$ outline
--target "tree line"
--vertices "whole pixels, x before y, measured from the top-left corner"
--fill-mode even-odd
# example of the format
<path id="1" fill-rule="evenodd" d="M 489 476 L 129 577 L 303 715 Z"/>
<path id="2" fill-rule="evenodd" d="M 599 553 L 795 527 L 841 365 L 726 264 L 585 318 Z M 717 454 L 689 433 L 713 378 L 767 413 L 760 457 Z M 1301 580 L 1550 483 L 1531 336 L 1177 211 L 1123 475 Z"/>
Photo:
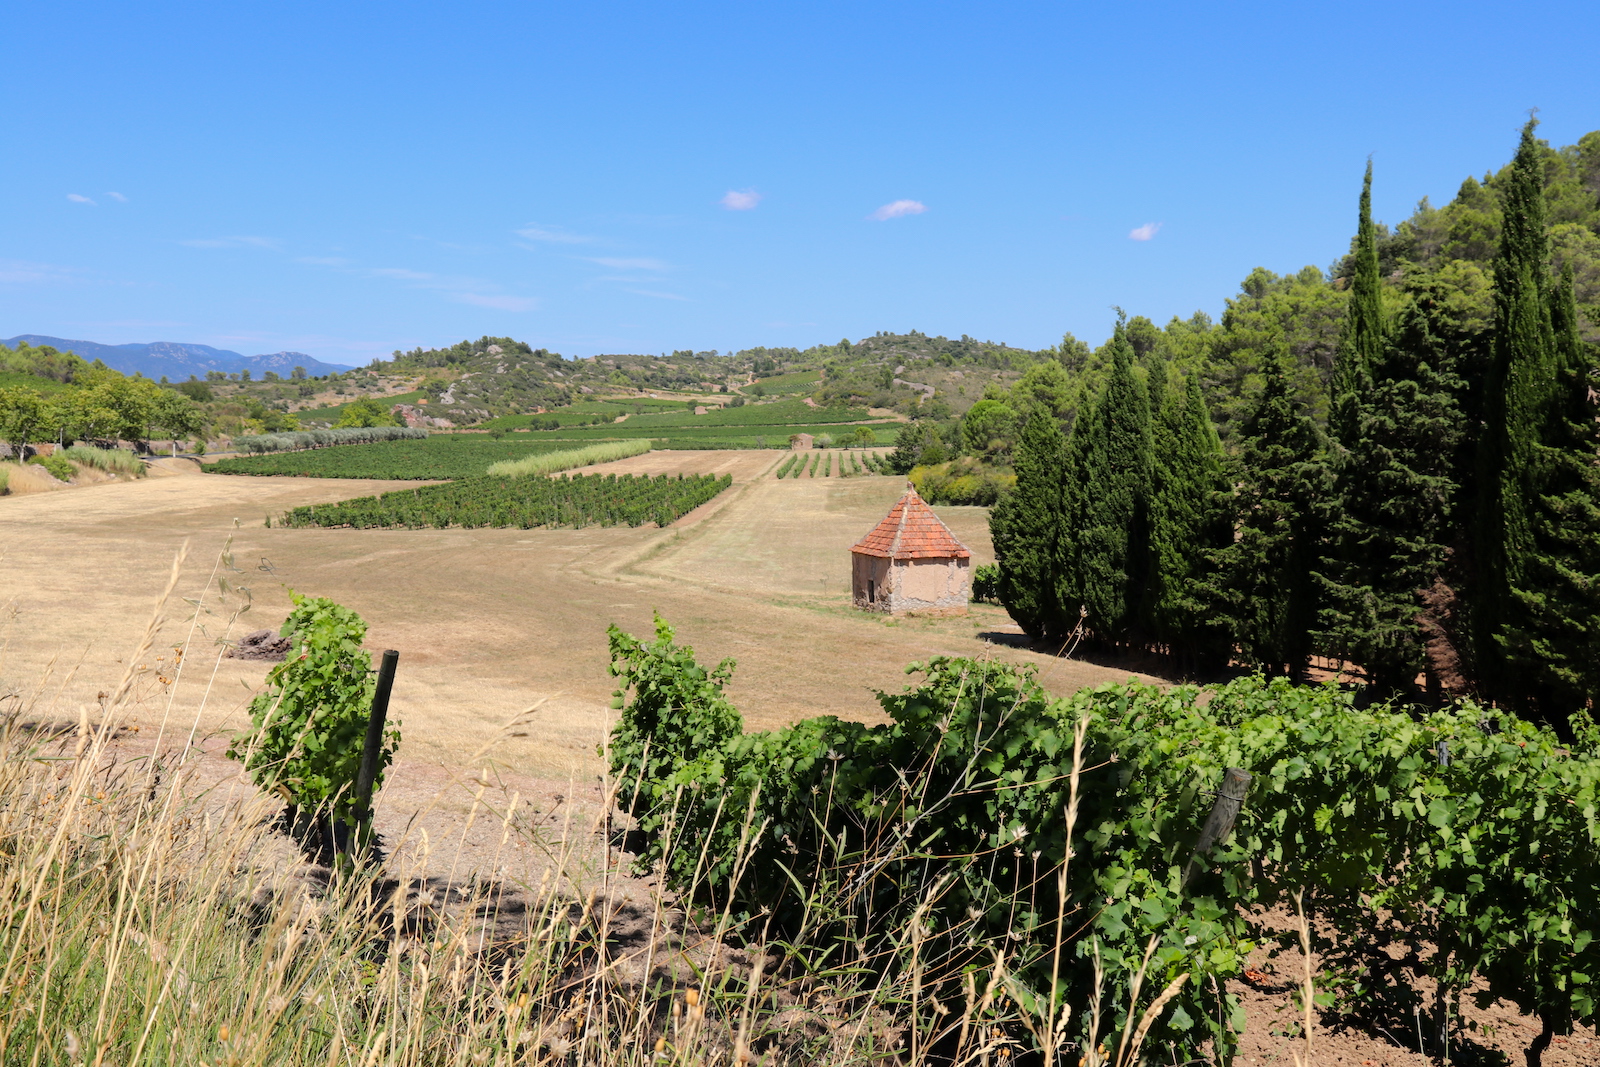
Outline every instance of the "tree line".
<path id="1" fill-rule="evenodd" d="M 1186 671 L 1211 674 L 1232 664 L 1303 678 L 1315 656 L 1356 666 L 1380 694 L 1414 695 L 1418 678 L 1435 698 L 1470 693 L 1558 723 L 1600 694 L 1600 352 L 1584 339 L 1574 271 L 1582 257 L 1552 255 L 1550 155 L 1528 121 L 1512 164 L 1493 179 L 1499 206 L 1485 287 L 1463 283 L 1464 260 L 1425 270 L 1392 258 L 1399 239 L 1371 219 L 1371 163 L 1363 183 L 1352 252 L 1336 269 L 1344 307 L 1322 368 L 1294 348 L 1304 337 L 1305 315 L 1262 320 L 1251 365 L 1230 383 L 1225 362 L 1168 360 L 1157 343 L 1138 353 L 1136 324 L 1121 318 L 1098 358 L 1104 371 L 1065 418 L 1036 402 L 1021 420 L 1011 452 L 1017 481 L 991 513 L 1001 601 L 1026 632 L 1046 642 L 1168 652 Z M 1463 293 L 1486 304 L 1486 321 L 1463 330 Z"/>

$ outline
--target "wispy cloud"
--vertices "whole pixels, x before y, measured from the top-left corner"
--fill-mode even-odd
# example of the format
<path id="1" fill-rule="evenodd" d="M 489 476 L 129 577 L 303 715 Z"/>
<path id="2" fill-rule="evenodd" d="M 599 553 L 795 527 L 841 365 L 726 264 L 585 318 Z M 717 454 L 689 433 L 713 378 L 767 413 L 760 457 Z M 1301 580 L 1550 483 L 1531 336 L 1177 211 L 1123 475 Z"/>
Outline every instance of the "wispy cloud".
<path id="1" fill-rule="evenodd" d="M 925 213 L 928 209 L 922 202 L 908 199 L 900 199 L 884 205 L 873 212 L 868 218 L 878 221 L 883 221 L 906 216 Z"/>
<path id="2" fill-rule="evenodd" d="M 730 190 L 718 201 L 725 209 L 735 211 L 744 211 L 753 210 L 763 198 L 763 195 L 752 189 L 744 190 Z"/>
<path id="3" fill-rule="evenodd" d="M 119 203 L 125 203 L 129 200 L 127 197 L 119 192 L 113 191 L 109 191 L 105 194 Z"/>
<path id="4" fill-rule="evenodd" d="M 534 309 L 540 304 L 537 298 L 517 296 L 495 292 L 500 287 L 491 281 L 471 277 L 442 275 L 405 268 L 374 268 L 359 272 L 371 277 L 382 278 L 404 283 L 413 288 L 438 292 L 455 301 L 475 306 L 499 310 L 520 312 Z"/>
<path id="5" fill-rule="evenodd" d="M 208 248 L 252 247 L 275 251 L 281 250 L 281 241 L 276 239 L 256 236 L 241 235 L 218 238 L 182 240 L 177 243 L 188 247 Z"/>
<path id="6" fill-rule="evenodd" d="M 1128 237 L 1135 241 L 1150 241 L 1162 227 L 1163 223 L 1153 222 L 1148 222 L 1129 231 Z"/>
<path id="7" fill-rule="evenodd" d="M 0 259 L 0 284 L 46 284 L 72 281 L 76 272 L 69 268 L 46 264 L 18 260 Z"/>
<path id="8" fill-rule="evenodd" d="M 632 288 L 626 288 L 624 291 L 638 295 L 659 299 L 679 301 L 686 301 L 690 298 L 677 294 L 665 292 Z"/>
<path id="9" fill-rule="evenodd" d="M 585 257 L 590 262 L 613 269 L 626 270 L 665 271 L 671 269 L 669 264 L 658 259 L 641 257 L 633 258 L 591 257 Z"/>
<path id="10" fill-rule="evenodd" d="M 76 193 L 67 193 L 66 199 L 74 203 L 93 205 L 97 204 L 94 200 L 86 196 Z"/>
<path id="11" fill-rule="evenodd" d="M 520 312 L 531 310 L 538 305 L 537 299 L 502 295 L 484 294 L 468 292 L 455 293 L 453 298 L 460 302 L 475 306 L 507 311 Z"/>
<path id="12" fill-rule="evenodd" d="M 537 242 L 563 244 L 579 244 L 590 243 L 595 239 L 589 236 L 575 234 L 556 228 L 531 226 L 513 231 L 518 235 L 528 240 Z"/>

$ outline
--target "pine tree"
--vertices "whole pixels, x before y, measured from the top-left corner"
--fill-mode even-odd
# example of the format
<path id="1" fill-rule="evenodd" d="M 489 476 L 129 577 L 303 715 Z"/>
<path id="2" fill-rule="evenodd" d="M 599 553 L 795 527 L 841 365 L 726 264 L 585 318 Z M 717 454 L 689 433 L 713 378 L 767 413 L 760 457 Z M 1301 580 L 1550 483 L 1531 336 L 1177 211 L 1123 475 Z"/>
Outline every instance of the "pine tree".
<path id="1" fill-rule="evenodd" d="M 1225 455 L 1202 393 L 1198 377 L 1191 375 L 1183 393 L 1154 387 L 1150 392 L 1163 398 L 1154 420 L 1150 518 L 1151 574 L 1146 593 L 1146 627 L 1152 642 L 1166 646 L 1182 669 L 1190 673 L 1207 673 L 1226 664 L 1228 648 L 1226 627 L 1218 612 L 1218 593 L 1212 581 L 1209 561 L 1233 539 L 1228 501 L 1232 489 L 1226 476 Z M 1153 366 L 1151 382 L 1159 381 Z"/>
<path id="2" fill-rule="evenodd" d="M 1150 571 L 1148 498 L 1151 479 L 1151 419 L 1146 390 L 1133 371 L 1133 352 L 1120 319 L 1111 342 L 1113 360 L 1110 378 L 1089 419 L 1074 428 L 1075 441 L 1066 478 L 1067 484 L 1081 486 L 1077 506 L 1070 510 L 1076 585 L 1087 613 L 1087 625 L 1098 641 L 1119 645 L 1138 640 L 1138 617 Z"/>
<path id="3" fill-rule="evenodd" d="M 1471 603 L 1476 665 L 1481 688 L 1489 698 L 1523 704 L 1530 695 L 1511 670 L 1506 646 L 1516 632 L 1528 630 L 1525 593 L 1530 593 L 1528 568 L 1536 553 L 1534 512 L 1540 496 L 1539 467 L 1556 369 L 1547 288 L 1548 241 L 1538 145 L 1533 135 L 1537 120 L 1529 119 L 1505 184 L 1501 238 L 1494 264 L 1495 316 L 1490 371 L 1485 385 L 1484 424 L 1480 445 L 1475 546 L 1476 578 Z"/>
<path id="4" fill-rule="evenodd" d="M 1244 661 L 1265 671 L 1302 677 L 1313 647 L 1311 634 L 1319 611 L 1318 585 L 1311 573 L 1321 550 L 1321 522 L 1319 515 L 1329 488 L 1321 440 L 1311 417 L 1296 409 L 1289 379 L 1289 355 L 1282 344 L 1270 353 L 1263 366 L 1264 386 L 1239 426 L 1239 451 L 1233 463 L 1235 539 L 1215 556 L 1232 639 Z"/>
<path id="5" fill-rule="evenodd" d="M 1015 456 L 1016 485 L 995 504 L 990 516 L 990 528 L 996 559 L 1000 569 L 999 597 L 1012 619 L 1036 640 L 1063 639 L 1072 627 L 1064 628 L 1060 597 L 1063 521 L 1062 478 L 1067 442 L 1053 414 L 1037 408 L 1029 416 L 1018 440 Z M 1077 614 L 1075 605 L 1072 611 L 1074 626 Z"/>
<path id="6" fill-rule="evenodd" d="M 1446 349 L 1430 334 L 1426 315 L 1414 305 L 1407 307 L 1395 336 L 1385 336 L 1375 232 L 1370 216 L 1371 166 L 1369 162 L 1361 199 L 1353 294 L 1340 346 L 1335 380 L 1343 391 L 1335 398 L 1330 459 L 1335 477 L 1329 520 L 1329 554 L 1319 573 L 1325 595 L 1318 644 L 1364 668 L 1372 685 L 1385 694 L 1406 694 L 1424 665 L 1424 636 L 1419 623 L 1420 593 L 1431 587 L 1443 566 L 1456 487 L 1452 459 L 1460 422 L 1454 394 L 1457 387 Z"/>

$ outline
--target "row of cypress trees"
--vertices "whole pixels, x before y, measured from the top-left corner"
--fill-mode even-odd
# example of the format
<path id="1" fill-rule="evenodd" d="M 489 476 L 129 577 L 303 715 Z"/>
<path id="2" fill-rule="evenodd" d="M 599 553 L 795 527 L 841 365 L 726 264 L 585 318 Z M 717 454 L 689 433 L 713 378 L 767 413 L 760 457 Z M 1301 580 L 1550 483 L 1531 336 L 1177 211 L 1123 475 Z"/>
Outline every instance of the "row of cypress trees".
<path id="1" fill-rule="evenodd" d="M 1458 354 L 1434 332 L 1430 292 L 1416 293 L 1392 319 L 1385 314 L 1368 166 L 1362 189 L 1349 303 L 1335 364 L 1327 429 L 1323 432 L 1296 400 L 1284 346 L 1263 367 L 1263 385 L 1239 424 L 1232 451 L 1223 450 L 1197 378 L 1180 381 L 1158 362 L 1141 381 L 1122 321 L 1113 335 L 1111 378 L 1066 433 L 1048 412 L 1033 413 L 1017 442 L 1015 486 L 990 516 L 1003 602 L 1024 630 L 1046 642 L 1167 651 L 1189 672 L 1208 673 L 1234 661 L 1274 673 L 1301 674 L 1314 654 L 1353 662 L 1384 693 L 1408 693 L 1419 673 L 1443 691 L 1463 690 L 1557 720 L 1600 695 L 1600 433 L 1595 356 L 1580 340 L 1572 277 L 1552 278 L 1539 159 L 1530 119 L 1513 165 L 1495 274 L 1495 319 L 1487 374 L 1466 374 Z"/>

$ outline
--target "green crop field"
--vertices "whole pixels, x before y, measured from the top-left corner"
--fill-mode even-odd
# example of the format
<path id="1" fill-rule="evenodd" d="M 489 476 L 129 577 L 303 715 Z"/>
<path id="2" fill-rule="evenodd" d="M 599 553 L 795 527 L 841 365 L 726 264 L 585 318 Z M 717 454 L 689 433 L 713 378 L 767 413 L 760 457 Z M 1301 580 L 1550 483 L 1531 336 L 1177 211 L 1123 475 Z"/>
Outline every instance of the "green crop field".
<path id="1" fill-rule="evenodd" d="M 400 440 L 226 459 L 205 468 L 212 473 L 263 476 L 280 475 L 335 478 L 410 479 L 448 479 L 483 475 L 492 463 L 575 447 L 572 442 L 549 438 L 534 439 L 525 435 L 498 440 L 485 434 L 448 434 L 413 440 Z"/>
<path id="2" fill-rule="evenodd" d="M 651 521 L 663 527 L 716 496 L 732 483 L 731 476 L 624 476 L 597 474 L 540 478 L 475 476 L 440 485 L 401 490 L 337 503 L 294 508 L 282 520 L 290 527 L 401 527 L 530 528 L 539 526 L 640 525 Z"/>

